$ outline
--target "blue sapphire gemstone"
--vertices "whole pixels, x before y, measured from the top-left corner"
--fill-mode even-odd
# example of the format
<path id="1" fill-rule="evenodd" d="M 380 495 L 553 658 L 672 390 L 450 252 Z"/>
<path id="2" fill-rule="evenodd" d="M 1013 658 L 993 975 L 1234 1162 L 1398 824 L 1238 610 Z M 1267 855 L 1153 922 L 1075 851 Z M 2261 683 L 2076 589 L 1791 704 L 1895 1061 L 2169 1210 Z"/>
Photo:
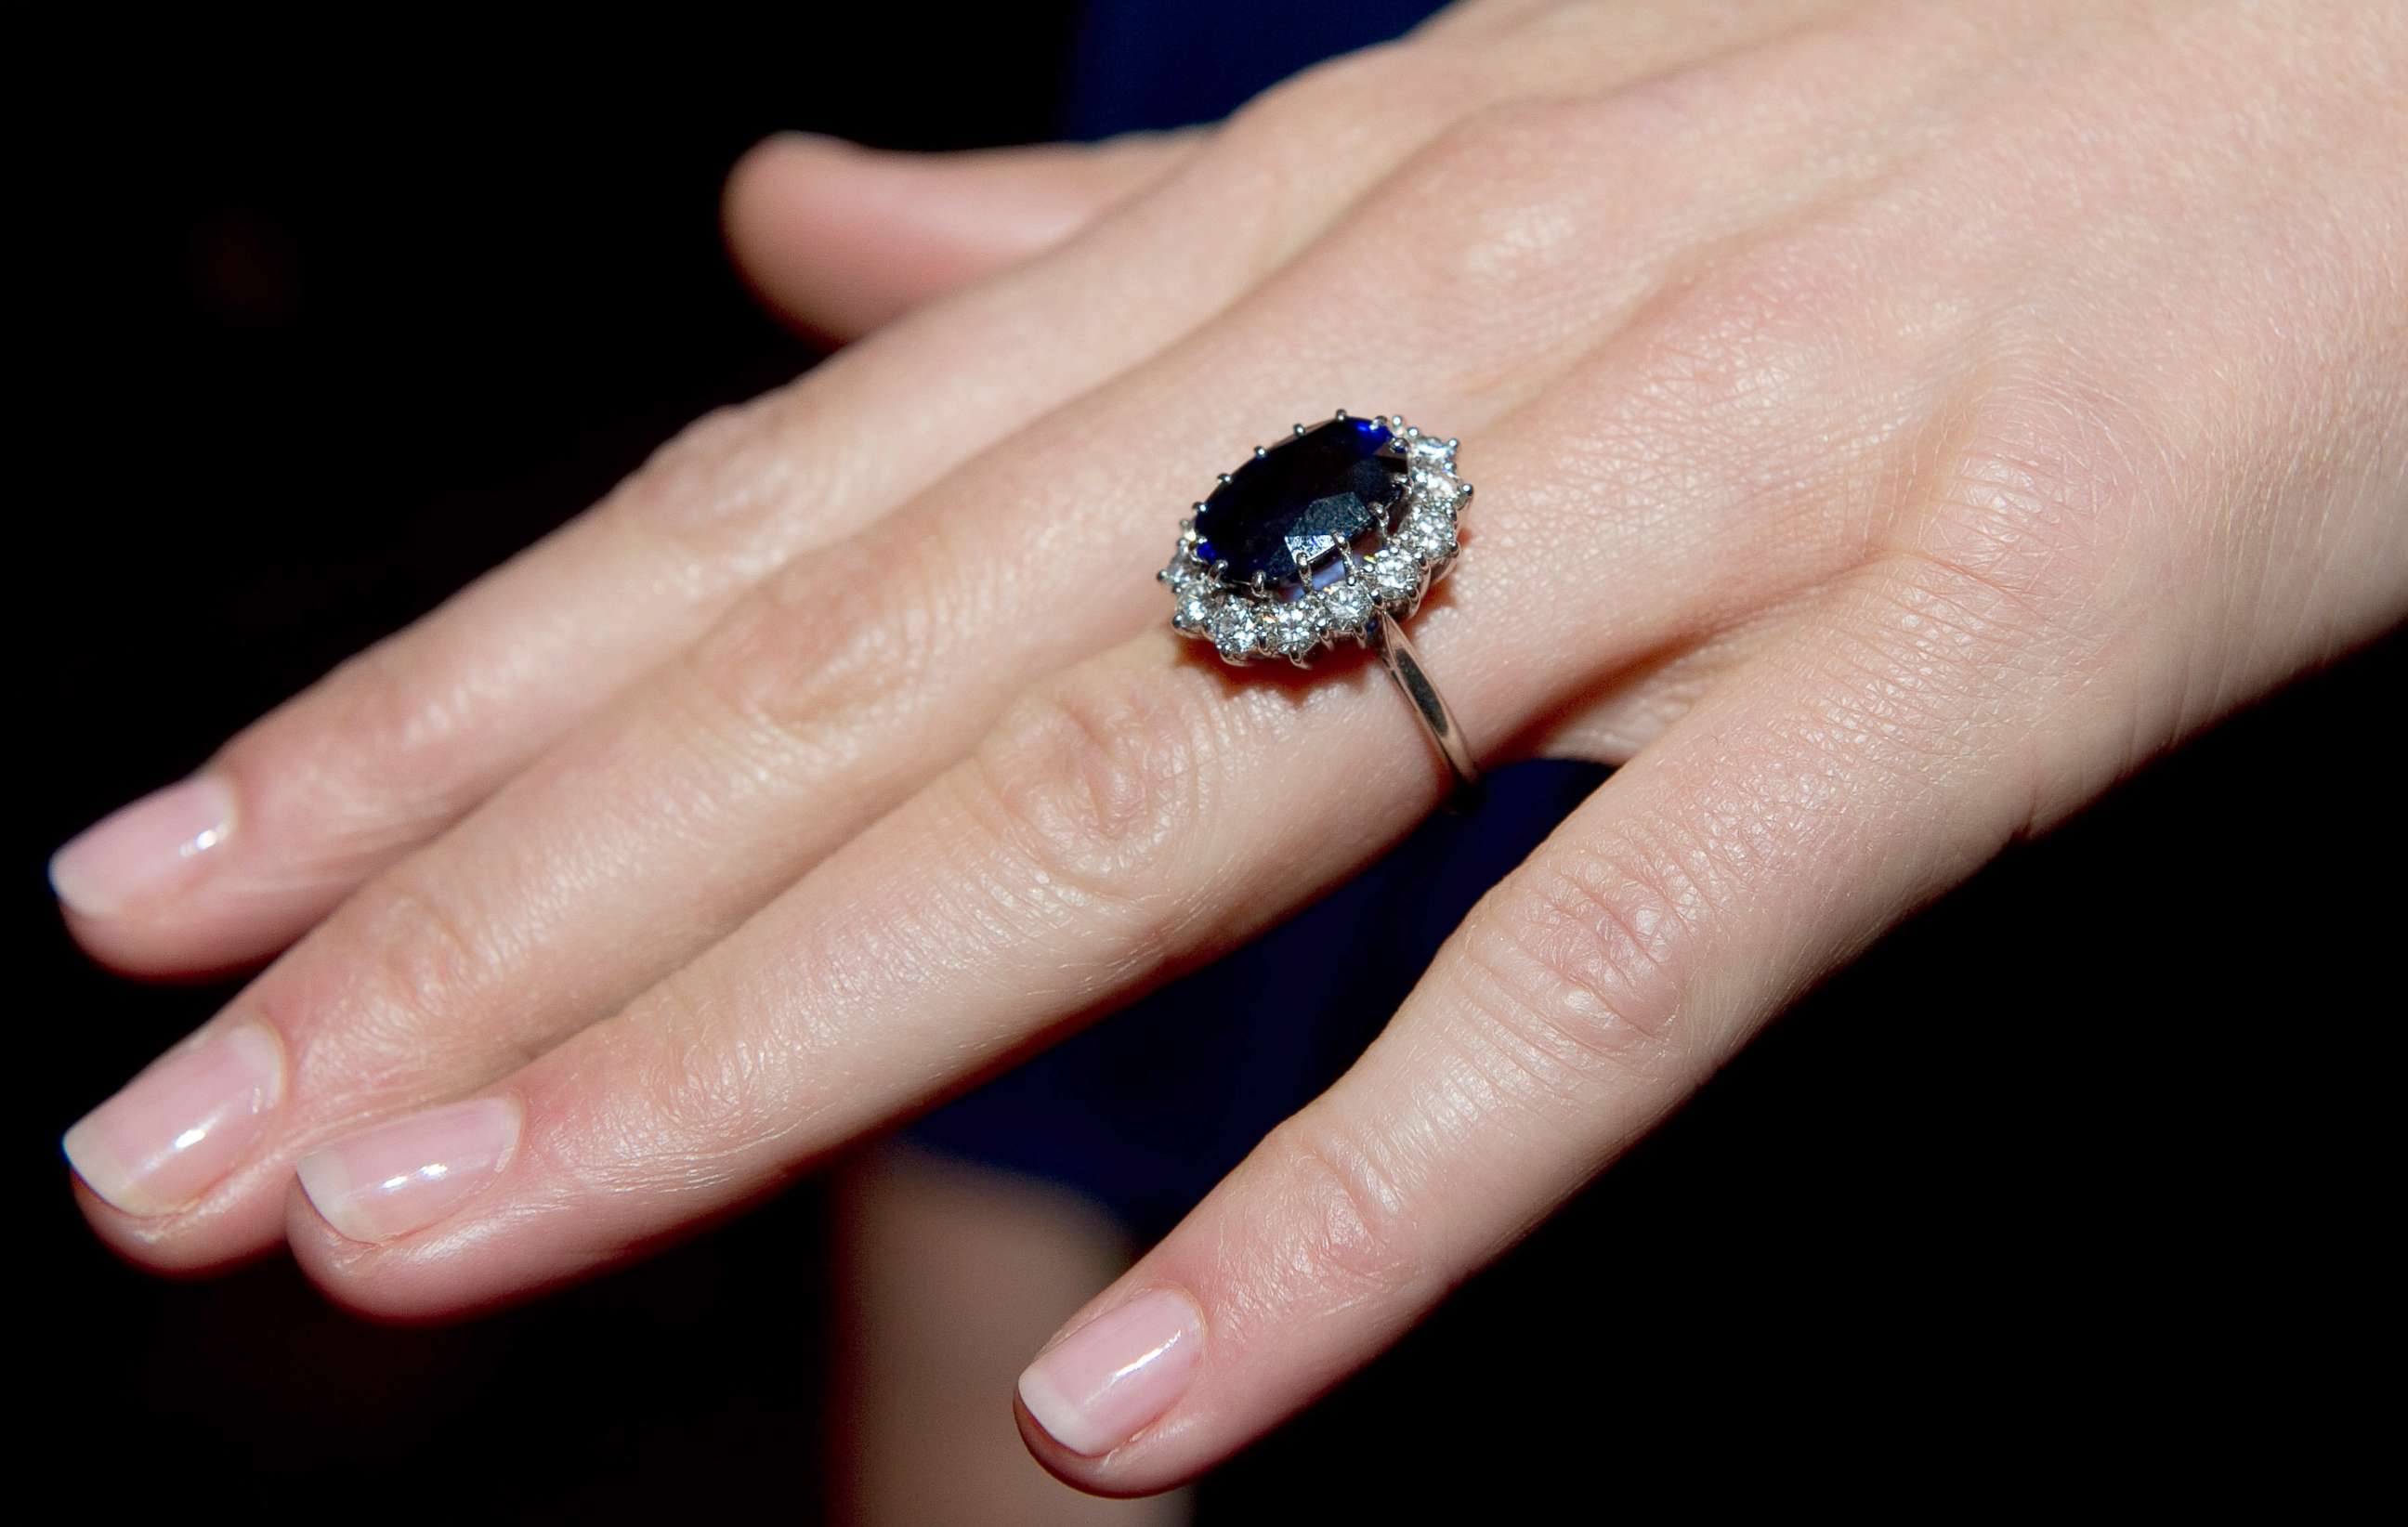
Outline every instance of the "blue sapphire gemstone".
<path id="1" fill-rule="evenodd" d="M 1405 494 L 1409 464 L 1398 456 L 1381 454 L 1392 436 L 1380 421 L 1350 418 L 1327 421 L 1247 462 L 1208 497 L 1194 521 L 1200 539 L 1194 552 L 1207 566 L 1226 560 L 1226 578 L 1250 584 L 1259 573 L 1276 589 L 1300 588 L 1315 567 L 1343 544 L 1353 545 L 1376 528 L 1391 530 Z"/>

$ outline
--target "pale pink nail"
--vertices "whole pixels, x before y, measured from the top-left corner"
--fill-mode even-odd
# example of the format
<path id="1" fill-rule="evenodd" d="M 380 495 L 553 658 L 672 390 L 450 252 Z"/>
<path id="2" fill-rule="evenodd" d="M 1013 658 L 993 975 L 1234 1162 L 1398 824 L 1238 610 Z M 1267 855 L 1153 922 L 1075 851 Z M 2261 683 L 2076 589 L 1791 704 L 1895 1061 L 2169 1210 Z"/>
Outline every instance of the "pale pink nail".
<path id="1" fill-rule="evenodd" d="M 1151 1290 L 1087 1322 L 1037 1359 L 1019 1379 L 1019 1395 L 1032 1417 L 1062 1446 L 1083 1456 L 1102 1456 L 1163 1414 L 1183 1394 L 1201 1352 L 1203 1320 L 1194 1301 L 1179 1290 Z"/>
<path id="2" fill-rule="evenodd" d="M 233 827 L 234 801 L 231 790 L 215 775 L 202 774 L 159 791 L 118 810 L 60 849 L 50 863 L 50 877 L 56 896 L 79 913 L 94 918 L 111 916 L 131 905 L 163 899 L 184 888 L 204 870 L 206 856 L 227 841 Z"/>
<path id="3" fill-rule="evenodd" d="M 92 1191 L 123 1212 L 145 1217 L 165 1213 L 194 1201 L 238 1163 L 259 1136 L 282 1092 L 282 1056 L 277 1038 L 257 1024 L 245 1023 L 210 1033 L 162 1058 L 67 1132 L 61 1144 L 70 1163 Z"/>
<path id="4" fill-rule="evenodd" d="M 391 1240 L 435 1223 L 488 1183 L 507 1165 L 519 1137 L 522 1112 L 513 1099 L 483 1097 L 409 1115 L 336 1141 L 304 1157 L 297 1169 L 302 1186 L 318 1211 L 337 1231 L 352 1239 L 371 1243 Z"/>

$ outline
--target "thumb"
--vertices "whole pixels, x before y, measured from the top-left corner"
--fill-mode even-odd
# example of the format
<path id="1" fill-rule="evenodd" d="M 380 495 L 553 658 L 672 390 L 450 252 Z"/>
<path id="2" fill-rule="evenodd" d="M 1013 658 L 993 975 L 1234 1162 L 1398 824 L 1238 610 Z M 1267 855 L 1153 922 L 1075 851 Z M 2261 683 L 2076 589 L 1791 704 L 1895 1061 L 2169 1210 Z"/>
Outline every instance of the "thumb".
<path id="1" fill-rule="evenodd" d="M 858 337 L 930 297 L 1055 245 L 1157 178 L 1199 139 L 1197 131 L 1125 136 L 1093 145 L 1054 145 L 931 154 L 875 150 L 809 134 L 780 134 L 751 149 L 731 171 L 722 199 L 724 234 L 738 270 L 769 308 L 803 329 L 838 341 Z"/>

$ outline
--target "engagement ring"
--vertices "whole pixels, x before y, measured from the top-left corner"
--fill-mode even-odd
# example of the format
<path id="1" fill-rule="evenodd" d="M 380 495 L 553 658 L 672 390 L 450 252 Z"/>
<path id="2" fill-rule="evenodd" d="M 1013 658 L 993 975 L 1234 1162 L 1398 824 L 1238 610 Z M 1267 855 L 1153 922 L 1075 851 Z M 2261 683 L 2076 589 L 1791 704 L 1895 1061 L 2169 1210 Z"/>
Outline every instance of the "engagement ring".
<path id="1" fill-rule="evenodd" d="M 1299 425 L 1275 447 L 1258 448 L 1182 521 L 1178 549 L 1159 577 L 1174 593 L 1173 628 L 1212 644 L 1224 660 L 1240 665 L 1257 658 L 1283 657 L 1303 667 L 1325 647 L 1347 639 L 1378 652 L 1457 779 L 1468 786 L 1476 773 L 1457 725 L 1398 623 L 1415 610 L 1431 586 L 1450 570 L 1458 553 L 1458 517 L 1474 491 L 1455 474 L 1457 441 L 1428 436 L 1398 416 L 1357 418 L 1343 411 L 1315 426 Z"/>

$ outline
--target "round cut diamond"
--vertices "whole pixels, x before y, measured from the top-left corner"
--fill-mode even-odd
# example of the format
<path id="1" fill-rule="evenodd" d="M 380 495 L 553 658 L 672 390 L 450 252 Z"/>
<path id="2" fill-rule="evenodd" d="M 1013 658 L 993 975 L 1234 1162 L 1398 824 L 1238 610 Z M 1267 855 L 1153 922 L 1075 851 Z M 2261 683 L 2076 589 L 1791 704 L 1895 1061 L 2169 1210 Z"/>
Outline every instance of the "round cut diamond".
<path id="1" fill-rule="evenodd" d="M 1211 614 L 1207 630 L 1223 657 L 1240 658 L 1259 650 L 1262 635 L 1261 623 L 1252 604 L 1244 599 L 1231 599 Z"/>
<path id="2" fill-rule="evenodd" d="M 1197 562 L 1183 545 L 1173 555 L 1164 570 L 1163 580 L 1175 590 L 1183 592 L 1192 585 L 1208 581 L 1211 577 L 1209 567 Z"/>
<path id="3" fill-rule="evenodd" d="M 1322 596 L 1333 631 L 1347 633 L 1359 632 L 1370 614 L 1373 601 L 1370 590 L 1359 579 L 1350 578 L 1326 590 Z"/>
<path id="4" fill-rule="evenodd" d="M 1182 588 L 1174 608 L 1173 627 L 1182 632 L 1199 632 L 1206 629 L 1219 603 L 1205 585 L 1192 584 Z"/>
<path id="5" fill-rule="evenodd" d="M 1303 587 L 1314 564 L 1375 531 L 1391 527 L 1408 485 L 1409 462 L 1385 450 L 1393 436 L 1378 420 L 1337 419 L 1317 425 L 1250 460 L 1211 493 L 1196 518 L 1196 556 L 1208 566 L 1226 562 L 1226 577 L 1243 585 L 1260 578 L 1282 589 Z"/>
<path id="6" fill-rule="evenodd" d="M 1271 650 L 1281 655 L 1296 657 L 1310 651 L 1321 639 L 1325 632 L 1323 606 L 1317 598 L 1308 596 L 1273 607 L 1268 621 L 1268 645 Z"/>
<path id="7" fill-rule="evenodd" d="M 1392 545 L 1377 552 L 1367 564 L 1374 590 L 1382 602 L 1394 602 L 1410 599 L 1419 592 L 1421 570 L 1416 559 L 1402 546 Z"/>
<path id="8" fill-rule="evenodd" d="M 1453 554 L 1457 546 L 1457 528 L 1454 516 L 1449 510 L 1428 507 L 1416 509 L 1408 521 L 1401 538 L 1426 558 L 1438 561 Z"/>

